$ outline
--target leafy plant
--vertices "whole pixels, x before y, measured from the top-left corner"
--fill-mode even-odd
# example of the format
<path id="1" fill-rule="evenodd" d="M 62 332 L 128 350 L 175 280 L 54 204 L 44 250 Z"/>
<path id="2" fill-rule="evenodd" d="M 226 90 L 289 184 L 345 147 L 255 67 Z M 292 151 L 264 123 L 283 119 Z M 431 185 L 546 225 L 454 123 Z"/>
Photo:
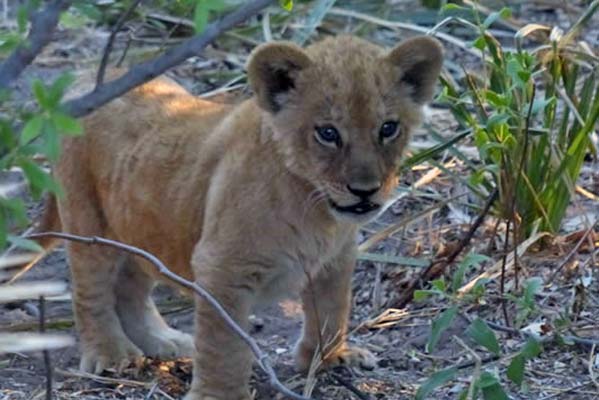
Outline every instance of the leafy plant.
<path id="1" fill-rule="evenodd" d="M 451 327 L 455 318 L 458 314 L 460 304 L 467 302 L 472 298 L 467 296 L 463 297 L 459 296 L 457 291 L 461 286 L 463 282 L 463 278 L 468 269 L 480 264 L 489 259 L 485 255 L 470 253 L 461 261 L 453 275 L 451 284 L 449 287 L 442 278 L 431 282 L 432 289 L 422 290 L 418 290 L 414 292 L 414 298 L 417 302 L 423 300 L 430 296 L 437 296 L 453 304 L 440 314 L 432 321 L 430 336 L 425 348 L 426 352 L 432 352 L 438 343 L 444 331 Z M 480 325 L 485 323 L 481 319 L 473 322 L 469 329 L 475 339 L 479 339 L 489 331 L 492 332 L 487 326 L 487 332 L 483 330 Z M 490 339 L 482 339 L 483 346 L 488 345 Z M 493 353 L 497 347 L 493 347 Z"/>
<path id="2" fill-rule="evenodd" d="M 451 281 L 451 285 L 447 285 L 443 279 L 437 279 L 431 283 L 431 289 L 416 291 L 414 295 L 415 300 L 422 300 L 432 296 L 436 296 L 451 304 L 432 321 L 430 335 L 425 347 L 426 352 L 433 352 L 445 332 L 453 325 L 462 305 L 478 299 L 481 295 L 463 296 L 458 295 L 458 289 L 462 286 L 464 278 L 469 269 L 487 260 L 488 257 L 474 253 L 470 253 L 462 260 L 453 274 Z M 486 400 L 502 400 L 508 398 L 497 375 L 484 369 L 482 372 L 473 374 L 470 387 L 459 396 L 460 399 L 475 399 L 481 397 Z M 501 345 L 495 333 L 483 319 L 475 318 L 467 328 L 464 333 L 471 341 L 496 357 L 502 357 Z M 526 361 L 535 357 L 541 352 L 540 346 L 533 338 L 529 338 L 519 351 L 511 360 L 506 372 L 506 377 L 519 386 L 523 384 Z M 453 366 L 434 373 L 420 386 L 415 396 L 415 400 L 422 400 L 426 398 L 437 388 L 455 379 L 459 372 L 459 368 Z M 540 281 L 531 278 L 525 286 L 521 297 L 512 296 L 511 300 L 518 304 L 521 318 L 526 318 L 536 308 L 535 295 L 540 287 Z"/>
<path id="3" fill-rule="evenodd" d="M 599 64 L 593 56 L 581 51 L 572 41 L 580 28 L 599 7 L 599 1 L 595 2 L 567 34 L 561 35 L 554 29 L 548 42 L 532 50 L 523 49 L 522 42 L 526 36 L 549 28 L 538 25 L 525 26 L 515 36 L 515 51 L 506 51 L 488 29 L 498 18 L 509 16 L 509 8 L 493 14 L 478 24 L 458 19 L 479 33 L 472 46 L 481 51 L 486 66 L 481 74 L 465 71 L 462 86 L 448 78 L 443 79 L 443 99 L 462 128 L 471 130 L 481 165 L 471 173 L 470 184 L 479 193 L 489 192 L 495 187 L 499 187 L 499 198 L 496 210 L 500 217 L 518 224 L 519 240 L 532 232 L 535 222 L 539 220 L 541 231 L 558 232 L 586 154 L 593 151 L 591 135 L 599 115 Z M 465 9 L 452 4 L 450 10 Z"/>
<path id="4" fill-rule="evenodd" d="M 542 280 L 536 277 L 528 279 L 524 285 L 521 297 L 518 297 L 511 294 L 506 294 L 505 296 L 516 304 L 517 312 L 515 326 L 519 326 L 535 312 L 536 308 L 535 296 L 541 288 L 542 284 Z"/>
<path id="5" fill-rule="evenodd" d="M 22 170 L 29 184 L 30 190 L 34 199 L 39 199 L 44 191 L 50 191 L 56 194 L 61 194 L 61 189 L 59 185 L 36 161 L 38 154 L 51 161 L 56 161 L 60 155 L 60 137 L 64 135 L 78 135 L 82 133 L 82 128 L 79 122 L 68 115 L 61 108 L 60 103 L 67 87 L 72 83 L 73 79 L 69 74 L 63 74 L 50 85 L 46 85 L 39 80 L 33 80 L 31 87 L 38 106 L 34 111 L 27 111 L 7 105 L 7 100 L 0 104 L 2 108 L 11 108 L 11 113 L 20 114 L 20 128 L 15 125 L 15 120 L 4 117 L 0 118 L 0 171 L 6 171 L 15 166 Z M 24 226 L 28 221 L 26 217 L 25 207 L 21 199 L 0 196 L 0 249 L 4 248 L 8 242 L 23 247 L 35 248 L 30 243 L 7 233 L 11 227 Z"/>

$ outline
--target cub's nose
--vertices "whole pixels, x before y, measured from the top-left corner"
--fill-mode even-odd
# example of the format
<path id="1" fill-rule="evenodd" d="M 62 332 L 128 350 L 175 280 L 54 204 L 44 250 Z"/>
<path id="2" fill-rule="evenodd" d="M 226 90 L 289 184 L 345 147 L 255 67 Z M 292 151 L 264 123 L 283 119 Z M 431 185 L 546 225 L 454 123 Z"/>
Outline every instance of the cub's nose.
<path id="1" fill-rule="evenodd" d="M 377 183 L 373 185 L 364 186 L 357 184 L 352 184 L 346 186 L 349 192 L 363 199 L 368 198 L 377 192 L 381 187 L 380 183 Z"/>

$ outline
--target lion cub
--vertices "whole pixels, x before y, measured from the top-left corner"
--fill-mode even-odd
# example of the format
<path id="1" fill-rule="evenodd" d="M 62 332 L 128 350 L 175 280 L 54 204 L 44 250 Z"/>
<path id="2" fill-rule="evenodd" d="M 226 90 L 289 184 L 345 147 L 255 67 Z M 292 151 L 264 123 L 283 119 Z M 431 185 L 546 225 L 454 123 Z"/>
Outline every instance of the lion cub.
<path id="1" fill-rule="evenodd" d="M 413 128 L 420 122 L 422 105 L 431 99 L 442 62 L 442 47 L 430 37 L 410 38 L 389 51 L 355 37 L 341 36 L 322 41 L 303 49 L 291 43 L 271 43 L 258 46 L 249 58 L 248 77 L 255 96 L 235 107 L 197 99 L 173 82 L 161 77 L 118 99 L 84 119 L 85 137 L 65 139 L 63 157 L 53 170 L 67 193 L 56 202 L 63 232 L 113 238 L 152 252 L 175 272 L 204 286 L 217 298 L 242 327 L 248 328 L 248 315 L 258 305 L 303 289 L 305 321 L 296 352 L 298 367 L 307 369 L 322 338 L 326 365 L 341 362 L 371 364 L 374 358 L 368 351 L 347 345 L 346 334 L 351 298 L 351 278 L 356 258 L 356 232 L 359 226 L 377 216 L 389 204 L 397 181 L 398 163 Z M 154 283 L 153 266 L 117 250 L 67 243 L 74 290 L 74 307 L 82 349 L 81 369 L 98 373 L 107 367 L 120 367 L 142 355 L 170 358 L 185 355 L 194 356 L 194 378 L 188 400 L 249 400 L 248 383 L 253 359 L 250 351 L 203 300 L 197 300 L 195 339 L 169 327 L 160 316 L 150 296 Z"/>

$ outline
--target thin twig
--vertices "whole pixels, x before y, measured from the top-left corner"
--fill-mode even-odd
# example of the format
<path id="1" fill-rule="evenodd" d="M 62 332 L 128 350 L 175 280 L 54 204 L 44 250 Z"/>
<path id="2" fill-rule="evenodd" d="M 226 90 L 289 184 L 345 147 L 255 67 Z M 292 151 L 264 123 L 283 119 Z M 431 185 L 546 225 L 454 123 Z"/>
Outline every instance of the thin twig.
<path id="1" fill-rule="evenodd" d="M 545 285 L 549 284 L 555 280 L 556 276 L 560 273 L 563 268 L 571 259 L 578 251 L 581 246 L 586 240 L 589 236 L 591 232 L 593 232 L 594 228 L 597 223 L 597 220 L 593 225 L 592 223 L 572 249 L 565 257 L 557 268 L 549 278 L 545 281 Z"/>
<path id="2" fill-rule="evenodd" d="M 508 254 L 509 238 L 510 230 L 512 219 L 508 218 L 506 225 L 506 229 L 503 248 L 502 262 L 501 266 L 500 281 L 500 292 L 501 298 L 500 302 L 504 320 L 507 326 L 510 326 L 508 313 L 507 308 L 507 300 L 505 297 L 505 285 L 506 269 Z M 515 246 L 515 250 L 517 253 L 517 246 Z"/>
<path id="3" fill-rule="evenodd" d="M 485 365 L 499 360 L 501 359 L 501 357 L 496 355 L 491 355 L 480 359 L 481 365 Z M 465 361 L 455 366 L 456 369 L 460 370 L 469 368 L 473 366 L 477 366 L 475 361 Z"/>
<path id="4" fill-rule="evenodd" d="M 321 323 L 320 315 L 318 311 L 316 298 L 312 278 L 308 272 L 304 267 L 304 272 L 307 278 L 307 286 L 306 290 L 309 290 L 310 294 L 311 305 L 314 311 L 314 315 L 316 320 L 316 324 L 318 328 L 318 345 L 312 357 L 312 361 L 309 368 L 303 392 L 303 396 L 310 396 L 314 388 L 316 382 L 315 377 L 316 373 L 323 364 L 326 357 L 324 350 L 325 343 L 322 334 L 324 327 Z"/>
<path id="5" fill-rule="evenodd" d="M 144 400 L 151 400 L 154 394 L 159 387 L 159 384 L 157 383 L 155 383 L 151 388 L 147 394 L 146 395 Z"/>
<path id="6" fill-rule="evenodd" d="M 533 81 L 532 92 L 530 96 L 531 101 L 529 106 L 525 123 L 524 142 L 522 153 L 516 179 L 511 206 L 511 216 L 514 220 L 513 233 L 514 257 L 515 287 L 517 291 L 519 284 L 519 263 L 517 251 L 517 246 L 520 241 L 520 225 L 517 220 L 516 209 L 516 194 L 521 182 L 522 175 L 524 175 L 527 168 L 527 158 L 530 139 L 529 140 L 530 132 L 530 128 L 532 120 L 532 116 L 534 101 L 536 93 L 536 86 Z"/>
<path id="7" fill-rule="evenodd" d="M 59 20 L 60 13 L 68 8 L 71 4 L 71 0 L 56 0 L 48 2 L 46 7 L 41 10 L 33 12 L 30 18 L 31 24 L 30 31 L 25 42 L 18 46 L 10 55 L 7 59 L 0 64 L 0 89 L 5 89 L 14 82 L 20 76 L 23 71 L 35 58 L 52 39 L 52 34 Z"/>
<path id="8" fill-rule="evenodd" d="M 524 142 L 520 162 L 516 174 L 516 178 L 512 187 L 511 194 L 510 214 L 506 224 L 506 228 L 503 252 L 500 281 L 501 307 L 506 325 L 510 326 L 509 317 L 507 307 L 507 300 L 505 297 L 505 288 L 506 268 L 508 253 L 510 230 L 511 225 L 513 222 L 513 231 L 514 263 L 516 287 L 518 286 L 518 254 L 517 250 L 519 242 L 519 226 L 516 214 L 516 207 L 517 191 L 526 166 L 526 157 L 528 152 L 530 123 L 531 123 L 534 99 L 537 87 L 533 84 L 530 104 L 525 123 Z"/>
<path id="9" fill-rule="evenodd" d="M 221 34 L 236 25 L 246 20 L 271 4 L 274 0 L 254 0 L 245 4 L 233 12 L 225 16 L 220 20 L 207 26 L 202 33 L 194 36 L 156 58 L 133 66 L 124 74 L 118 78 L 103 84 L 86 94 L 63 103 L 62 107 L 73 117 L 81 117 L 86 115 L 117 97 L 138 86 L 149 81 L 164 72 L 168 69 L 177 65 L 187 59 L 198 55 L 204 48 Z"/>
<path id="10" fill-rule="evenodd" d="M 201 286 L 195 283 L 185 279 L 169 270 L 156 256 L 139 248 L 113 240 L 94 236 L 89 237 L 57 232 L 42 232 L 29 235 L 25 238 L 31 239 L 35 239 L 52 237 L 85 244 L 90 245 L 97 245 L 115 248 L 138 256 L 148 261 L 155 266 L 157 270 L 161 275 L 174 282 L 194 292 L 209 304 L 239 338 L 248 345 L 255 357 L 260 367 L 269 377 L 271 386 L 283 394 L 293 399 L 302 400 L 309 400 L 309 398 L 299 395 L 291 391 L 282 384 L 278 378 L 272 366 L 268 357 L 259 347 L 253 338 L 244 331 L 233 319 L 230 315 L 216 299 L 205 289 Z"/>
<path id="11" fill-rule="evenodd" d="M 105 72 L 114 43 L 116 36 L 123 26 L 126 21 L 137 7 L 142 0 L 134 0 L 126 11 L 122 13 L 112 30 L 104 49 L 102 58 L 97 72 L 96 83 L 96 89 L 104 83 Z"/>
<path id="12" fill-rule="evenodd" d="M 393 304 L 392 308 L 403 308 L 406 304 L 410 302 L 413 297 L 415 291 L 423 281 L 430 279 L 430 274 L 435 266 L 442 262 L 446 265 L 451 264 L 459 255 L 472 239 L 475 233 L 483 222 L 491 207 L 497 198 L 498 196 L 498 190 L 496 187 L 487 200 L 483 209 L 471 226 L 467 232 L 460 241 L 452 253 L 444 259 L 439 259 L 431 261 L 429 265 L 414 279 L 410 282 L 407 288 L 403 290 L 403 295 Z"/>
<path id="13" fill-rule="evenodd" d="M 50 354 L 48 349 L 44 349 L 42 353 L 43 353 L 43 357 L 46 375 L 46 387 L 45 400 L 52 400 L 53 374 L 52 375 L 53 370 L 51 362 Z M 39 300 L 39 329 L 40 333 L 44 334 L 46 329 L 45 324 L 45 297 L 40 295 Z"/>
<path id="14" fill-rule="evenodd" d="M 137 387 L 146 388 L 150 389 L 154 384 L 151 382 L 144 382 L 121 378 L 117 379 L 85 372 L 68 370 L 63 370 L 57 367 L 56 373 L 62 376 L 89 379 L 96 382 L 104 384 L 109 384 L 122 386 Z"/>
<path id="15" fill-rule="evenodd" d="M 473 350 L 468 346 L 467 346 L 465 342 L 457 336 L 453 334 L 453 339 L 473 357 L 475 367 L 472 374 L 472 378 L 471 382 L 469 386 L 468 393 L 465 399 L 474 399 L 474 391 L 476 386 L 475 382 L 477 382 L 480 376 L 482 367 L 482 361 L 479 355 Z"/>
<path id="16" fill-rule="evenodd" d="M 370 400 L 371 398 L 369 395 L 361 391 L 357 388 L 350 382 L 349 382 L 339 375 L 335 373 L 331 373 L 330 376 L 338 383 L 343 386 L 361 400 Z"/>
<path id="17" fill-rule="evenodd" d="M 559 389 L 559 391 L 558 392 L 551 395 L 546 396 L 539 399 L 537 400 L 545 400 L 556 399 L 561 397 L 565 394 L 581 389 L 586 386 L 592 383 L 591 381 L 587 381 L 580 384 L 575 385 L 569 388 L 563 389 Z"/>
<path id="18" fill-rule="evenodd" d="M 595 350 L 597 346 L 596 344 L 593 344 L 590 351 L 588 369 L 590 378 L 594 385 L 599 389 L 599 383 L 596 378 L 594 371 L 595 367 Z"/>
<path id="19" fill-rule="evenodd" d="M 433 33 L 433 36 L 452 44 L 477 57 L 482 58 L 483 54 L 480 50 L 473 47 L 464 41 L 453 36 L 442 32 L 437 32 L 429 27 L 425 27 L 409 23 L 386 20 L 363 13 L 358 12 L 353 10 L 349 10 L 336 7 L 332 7 L 328 12 L 329 15 L 343 16 L 357 19 L 381 26 L 391 29 L 398 29 L 411 31 L 426 34 Z"/>
<path id="20" fill-rule="evenodd" d="M 487 325 L 494 330 L 507 333 L 526 338 L 532 337 L 541 342 L 547 342 L 553 340 L 557 338 L 557 336 L 546 336 L 539 339 L 538 337 L 527 332 L 517 329 L 501 325 L 494 322 L 487 320 L 483 320 Z M 561 335 L 560 342 L 572 342 L 578 345 L 585 347 L 599 346 L 599 339 L 591 338 L 585 338 L 573 335 Z"/>

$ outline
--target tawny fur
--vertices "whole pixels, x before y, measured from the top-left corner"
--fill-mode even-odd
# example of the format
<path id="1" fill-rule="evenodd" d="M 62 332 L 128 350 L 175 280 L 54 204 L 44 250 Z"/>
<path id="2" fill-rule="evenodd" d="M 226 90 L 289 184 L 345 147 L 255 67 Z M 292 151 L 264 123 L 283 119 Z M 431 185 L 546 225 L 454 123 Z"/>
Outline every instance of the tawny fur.
<path id="1" fill-rule="evenodd" d="M 85 137 L 64 140 L 64 155 L 53 171 L 65 187 L 66 195 L 57 201 L 60 219 L 64 232 L 113 238 L 152 252 L 176 273 L 203 284 L 244 328 L 253 307 L 302 290 L 306 323 L 297 346 L 298 367 L 307 368 L 322 337 L 326 362 L 372 363 L 373 357 L 368 351 L 348 346 L 345 340 L 351 297 L 351 278 L 356 256 L 355 233 L 360 224 L 376 216 L 377 211 L 362 215 L 333 211 L 330 201 L 345 207 L 361 200 L 346 187 L 381 188 L 368 199 L 383 207 L 390 200 L 397 181 L 396 170 L 412 129 L 420 122 L 422 104 L 430 99 L 442 60 L 441 46 L 430 37 L 407 40 L 389 51 L 354 37 L 345 36 L 328 39 L 304 49 L 288 43 L 271 43 L 256 48 L 248 65 L 248 77 L 256 96 L 234 107 L 196 99 L 171 80 L 159 78 L 118 99 L 84 119 Z M 252 355 L 205 302 L 196 301 L 196 340 L 165 325 L 150 297 L 153 281 L 153 268 L 116 251 L 70 243 L 67 247 L 74 286 L 74 305 L 82 352 L 81 369 L 98 372 L 107 367 L 122 366 L 142 354 L 163 357 L 194 355 L 194 380 L 187 400 L 247 400 Z M 323 146 L 315 137 L 315 127 L 329 124 L 338 128 L 342 145 L 338 148 Z M 380 140 L 379 128 L 387 120 L 400 121 L 400 136 L 386 144 Z"/>

